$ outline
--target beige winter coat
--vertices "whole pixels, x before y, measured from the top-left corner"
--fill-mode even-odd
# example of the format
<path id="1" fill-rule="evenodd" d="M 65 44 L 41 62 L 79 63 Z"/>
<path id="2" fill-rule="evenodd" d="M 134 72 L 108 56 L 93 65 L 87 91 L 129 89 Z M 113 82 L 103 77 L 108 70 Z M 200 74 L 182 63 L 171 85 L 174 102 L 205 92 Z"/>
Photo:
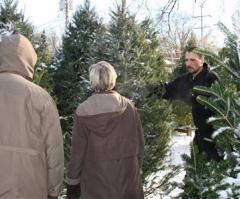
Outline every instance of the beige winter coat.
<path id="1" fill-rule="evenodd" d="M 58 196 L 60 192 L 63 178 L 64 159 L 63 156 L 63 142 L 58 113 L 52 99 L 47 92 L 27 79 L 32 79 L 35 65 L 37 58 L 35 51 L 29 41 L 24 37 L 20 35 L 13 35 L 8 37 L 2 38 L 0 45 L 0 199 L 46 199 L 47 195 Z"/>
<path id="2" fill-rule="evenodd" d="M 136 109 L 131 101 L 123 97 L 116 92 L 112 91 L 106 93 L 94 94 L 79 106 L 76 111 L 73 132 L 71 158 L 68 169 L 67 182 L 70 186 L 80 184 L 82 198 L 87 199 L 144 199 L 140 173 L 142 163 L 144 144 L 143 131 L 139 117 Z"/>

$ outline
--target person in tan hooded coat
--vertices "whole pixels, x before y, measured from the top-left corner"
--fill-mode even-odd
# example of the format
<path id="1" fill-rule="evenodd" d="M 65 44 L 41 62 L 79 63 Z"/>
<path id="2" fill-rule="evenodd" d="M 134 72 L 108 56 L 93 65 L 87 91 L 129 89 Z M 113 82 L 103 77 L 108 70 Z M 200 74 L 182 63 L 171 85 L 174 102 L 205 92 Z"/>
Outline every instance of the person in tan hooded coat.
<path id="1" fill-rule="evenodd" d="M 117 75 L 113 67 L 104 60 L 91 66 L 89 76 L 94 93 L 85 101 L 79 105 L 75 113 L 72 142 L 71 156 L 67 174 L 67 195 L 68 199 L 78 199 L 80 196 L 84 199 L 144 199 L 142 188 L 140 172 L 142 164 L 144 147 L 144 139 L 142 126 L 136 109 L 133 103 L 128 99 L 113 90 L 115 86 Z"/>
<path id="2" fill-rule="evenodd" d="M 55 105 L 52 99 L 46 91 L 37 85 L 31 82 L 34 71 L 34 66 L 37 60 L 37 56 L 31 44 L 27 38 L 21 35 L 17 34 L 16 35 L 6 36 L 1 38 L 0 45 L 0 161 L 0 199 L 39 199 L 56 198 L 60 195 L 63 178 L 64 159 L 63 154 L 63 142 L 58 113 Z"/>

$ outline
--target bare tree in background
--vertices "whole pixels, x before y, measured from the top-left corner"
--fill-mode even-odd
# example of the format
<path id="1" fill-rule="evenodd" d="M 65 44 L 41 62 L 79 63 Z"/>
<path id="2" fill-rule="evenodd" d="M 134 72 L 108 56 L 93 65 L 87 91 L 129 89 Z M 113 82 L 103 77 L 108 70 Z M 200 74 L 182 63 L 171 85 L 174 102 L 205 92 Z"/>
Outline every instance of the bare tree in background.
<path id="1" fill-rule="evenodd" d="M 59 48 L 60 44 L 60 40 L 58 35 L 57 37 L 57 34 L 54 32 L 52 32 L 48 34 L 47 43 L 48 41 L 49 46 L 50 50 L 49 48 L 51 54 L 54 55 Z"/>
<path id="2" fill-rule="evenodd" d="M 170 17 L 170 16 L 172 13 L 177 4 L 178 2 L 179 4 L 179 0 L 168 0 L 166 4 L 162 7 L 161 12 L 160 10 L 159 21 L 165 20 L 164 19 L 166 16 L 168 21 L 169 21 Z"/>
<path id="3" fill-rule="evenodd" d="M 183 1 L 179 0 L 167 0 L 165 4 L 163 0 L 163 4 L 164 3 L 160 10 L 159 14 L 158 19 L 159 22 L 166 21 L 170 22 L 170 19 L 172 15 L 178 8 L 181 3 L 183 3 Z M 188 6 L 192 4 L 197 4 L 199 5 L 203 3 L 204 2 L 206 3 L 211 1 L 213 0 L 189 0 L 189 4 L 185 6 Z M 219 6 L 220 9 L 224 9 L 225 6 L 225 0 L 218 0 L 220 1 L 215 1 L 219 4 L 215 6 Z M 171 28 L 169 23 L 169 29 Z M 229 3 L 228 0 L 226 3 Z"/>
<path id="4" fill-rule="evenodd" d="M 182 50 L 183 50 L 186 45 L 188 40 L 191 36 L 193 29 L 194 25 L 192 19 L 191 21 L 191 16 L 183 14 L 177 13 L 172 13 L 172 15 L 169 21 L 160 23 L 158 27 L 159 35 L 160 33 L 160 48 L 161 50 L 167 58 L 168 60 L 173 62 L 178 59 L 180 58 Z M 169 26 L 171 26 L 171 29 L 168 29 Z"/>

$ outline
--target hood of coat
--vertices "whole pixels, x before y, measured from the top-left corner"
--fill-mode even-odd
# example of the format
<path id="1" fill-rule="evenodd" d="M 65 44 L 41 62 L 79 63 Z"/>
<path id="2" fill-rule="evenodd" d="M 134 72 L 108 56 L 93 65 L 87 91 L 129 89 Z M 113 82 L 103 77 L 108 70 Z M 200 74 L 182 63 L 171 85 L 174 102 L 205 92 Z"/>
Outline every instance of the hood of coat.
<path id="1" fill-rule="evenodd" d="M 29 40 L 25 37 L 19 34 L 14 34 L 16 35 L 6 36 L 1 38 L 0 47 L 0 72 L 7 72 L 19 74 L 25 77 L 32 79 L 34 71 L 34 67 L 37 61 L 37 56 L 35 51 L 32 45 Z"/>
<path id="2" fill-rule="evenodd" d="M 112 91 L 107 93 L 94 94 L 90 97 L 78 107 L 76 113 L 86 125 L 92 132 L 99 133 L 103 136 L 108 134 L 111 133 L 111 129 L 119 123 L 127 108 L 132 102 L 128 99 L 122 96 L 116 92 Z"/>

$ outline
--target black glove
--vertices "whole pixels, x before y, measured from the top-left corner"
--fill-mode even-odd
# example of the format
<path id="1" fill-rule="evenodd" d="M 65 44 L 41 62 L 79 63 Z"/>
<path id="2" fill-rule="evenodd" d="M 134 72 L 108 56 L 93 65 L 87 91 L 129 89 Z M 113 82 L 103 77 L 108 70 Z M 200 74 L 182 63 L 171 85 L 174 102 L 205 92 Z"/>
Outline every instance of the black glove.
<path id="1" fill-rule="evenodd" d="M 76 184 L 78 185 L 67 185 L 67 199 L 79 199 L 81 195 L 81 191 L 80 184 Z"/>
<path id="2" fill-rule="evenodd" d="M 164 83 L 161 82 L 157 84 L 153 84 L 149 85 L 146 87 L 147 91 L 148 94 L 147 94 L 146 98 L 149 98 L 153 96 L 156 96 L 160 98 L 164 95 L 165 91 Z"/>

